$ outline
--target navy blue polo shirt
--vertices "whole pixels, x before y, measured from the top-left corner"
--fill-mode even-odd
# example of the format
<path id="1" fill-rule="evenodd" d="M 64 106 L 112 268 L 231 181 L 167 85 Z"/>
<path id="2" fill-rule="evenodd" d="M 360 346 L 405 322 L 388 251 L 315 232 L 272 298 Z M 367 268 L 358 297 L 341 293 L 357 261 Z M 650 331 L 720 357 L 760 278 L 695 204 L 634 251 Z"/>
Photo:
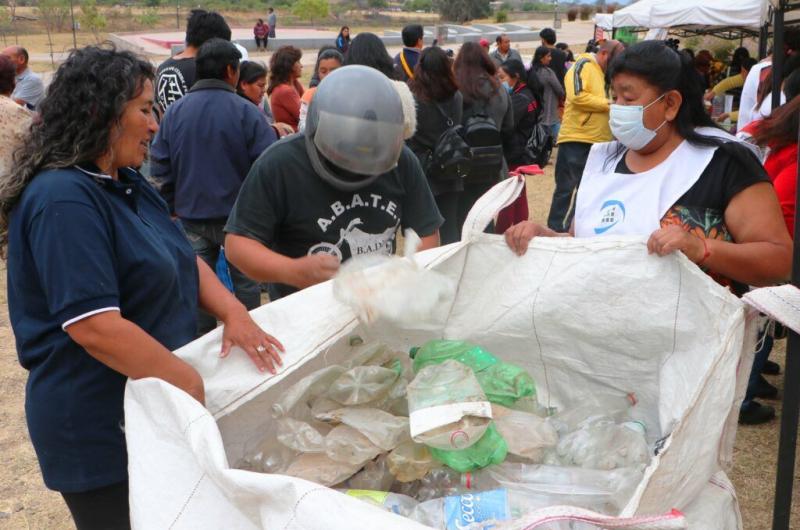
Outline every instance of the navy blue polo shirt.
<path id="1" fill-rule="evenodd" d="M 62 492 L 82 492 L 127 479 L 127 457 L 123 427 L 123 400 L 126 377 L 94 359 L 63 330 L 71 323 L 101 311 L 116 310 L 172 351 L 194 339 L 199 279 L 195 255 L 182 230 L 171 220 L 165 203 L 143 177 L 131 169 L 120 169 L 118 181 L 98 174 L 96 168 L 85 166 L 87 172 L 74 168 L 43 171 L 33 178 L 10 217 L 7 270 L 8 303 L 20 364 L 30 372 L 26 389 L 26 414 L 29 431 L 47 487 Z"/>

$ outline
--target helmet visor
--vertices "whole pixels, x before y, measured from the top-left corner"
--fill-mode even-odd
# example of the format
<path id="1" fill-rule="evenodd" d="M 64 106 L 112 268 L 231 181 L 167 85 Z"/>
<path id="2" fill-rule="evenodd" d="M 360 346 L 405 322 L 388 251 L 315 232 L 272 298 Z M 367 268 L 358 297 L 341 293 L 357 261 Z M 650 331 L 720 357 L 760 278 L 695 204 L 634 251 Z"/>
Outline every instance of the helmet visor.
<path id="1" fill-rule="evenodd" d="M 385 173 L 396 167 L 403 145 L 403 124 L 382 122 L 366 117 L 357 117 L 340 115 L 320 110 L 318 125 L 314 134 L 314 143 L 322 156 L 331 163 L 353 173 L 364 175 L 377 175 Z"/>

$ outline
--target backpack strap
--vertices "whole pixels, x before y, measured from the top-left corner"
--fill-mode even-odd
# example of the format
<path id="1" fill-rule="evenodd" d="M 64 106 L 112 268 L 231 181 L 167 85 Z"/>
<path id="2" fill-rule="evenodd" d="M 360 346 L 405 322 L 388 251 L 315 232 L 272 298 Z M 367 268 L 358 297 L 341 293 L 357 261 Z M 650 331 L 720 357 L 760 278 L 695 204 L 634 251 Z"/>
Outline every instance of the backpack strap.
<path id="1" fill-rule="evenodd" d="M 438 103 L 434 103 L 434 105 L 444 119 L 448 128 L 453 127 L 454 125 L 453 119 L 446 114 L 443 110 Z"/>
<path id="2" fill-rule="evenodd" d="M 401 50 L 400 55 L 400 61 L 403 69 L 406 74 L 409 78 L 409 79 L 413 79 L 414 77 L 413 72 L 409 66 L 409 65 L 405 57 L 405 55 L 404 50 Z"/>

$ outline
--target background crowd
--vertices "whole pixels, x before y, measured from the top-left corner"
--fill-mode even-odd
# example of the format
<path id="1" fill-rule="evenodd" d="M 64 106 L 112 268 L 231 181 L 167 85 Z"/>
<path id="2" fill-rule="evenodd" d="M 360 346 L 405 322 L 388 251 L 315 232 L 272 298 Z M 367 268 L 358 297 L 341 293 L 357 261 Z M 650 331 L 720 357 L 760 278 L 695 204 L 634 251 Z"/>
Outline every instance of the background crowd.
<path id="1" fill-rule="evenodd" d="M 649 252 L 660 255 L 681 251 L 714 279 L 740 295 L 749 287 L 785 282 L 789 275 L 795 202 L 800 74 L 800 34 L 787 33 L 780 108 L 771 109 L 771 58 L 758 62 L 740 47 L 724 68 L 706 51 L 677 50 L 677 43 L 648 41 L 628 47 L 617 41 L 590 42 L 585 53 L 575 55 L 546 27 L 532 56 L 524 59 L 505 34 L 497 37 L 493 50 L 487 41 L 465 43 L 457 53 L 426 43 L 422 25 L 402 29 L 403 49 L 392 58 L 379 36 L 342 27 L 335 41 L 319 50 L 309 86 L 302 86 L 302 51 L 289 45 L 276 49 L 267 65 L 242 59 L 220 14 L 194 9 L 187 22 L 185 49 L 156 68 L 132 54 L 100 46 L 75 50 L 55 74 L 45 96 L 42 81 L 28 69 L 28 52 L 14 45 L 0 54 L 0 250 L 8 263 L 10 316 L 22 365 L 30 371 L 26 401 L 28 425 L 47 486 L 61 492 L 79 528 L 129 528 L 122 399 L 126 378 L 161 377 L 203 402 L 203 382 L 195 370 L 170 352 L 223 323 L 223 357 L 236 345 L 263 371 L 274 371 L 283 346 L 249 319 L 248 311 L 259 305 L 264 284 L 272 301 L 334 277 L 341 263 L 356 255 L 394 252 L 397 230 L 411 228 L 421 236 L 423 249 L 458 241 L 467 212 L 493 184 L 546 164 L 556 143 L 555 189 L 546 227 L 529 221 L 525 194 L 487 230 L 504 234 L 510 248 L 521 255 L 533 237 L 647 236 Z M 777 392 L 764 377 L 778 371 L 766 358 L 778 333 L 771 327 L 763 330 L 740 422 L 769 422 L 775 411 L 755 398 L 774 398 Z M 256 46 L 266 48 L 277 26 L 274 14 L 254 26 Z M 733 95 L 730 112 L 720 112 L 718 102 Z M 226 289 L 215 271 L 220 268 L 232 281 Z"/>

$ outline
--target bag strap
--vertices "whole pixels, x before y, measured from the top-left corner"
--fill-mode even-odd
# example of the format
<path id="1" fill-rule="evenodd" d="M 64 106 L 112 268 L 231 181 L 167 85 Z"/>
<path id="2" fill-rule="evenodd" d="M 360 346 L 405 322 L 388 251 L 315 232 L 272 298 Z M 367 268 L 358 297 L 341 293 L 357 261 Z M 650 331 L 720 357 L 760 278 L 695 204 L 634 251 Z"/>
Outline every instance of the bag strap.
<path id="1" fill-rule="evenodd" d="M 450 128 L 454 126 L 454 122 L 452 118 L 445 113 L 438 103 L 434 103 L 434 105 L 441 115 L 445 120 L 447 127 Z"/>
<path id="2" fill-rule="evenodd" d="M 400 61 L 403 68 L 406 74 L 410 79 L 414 78 L 413 72 L 409 66 L 407 60 L 406 61 L 404 50 L 401 50 L 400 55 Z"/>
<path id="3" fill-rule="evenodd" d="M 465 241 L 472 240 L 482 233 L 495 216 L 504 208 L 512 204 L 518 197 L 524 188 L 525 178 L 511 177 L 506 179 L 495 185 L 477 200 L 468 214 L 463 225 L 461 240 Z"/>

